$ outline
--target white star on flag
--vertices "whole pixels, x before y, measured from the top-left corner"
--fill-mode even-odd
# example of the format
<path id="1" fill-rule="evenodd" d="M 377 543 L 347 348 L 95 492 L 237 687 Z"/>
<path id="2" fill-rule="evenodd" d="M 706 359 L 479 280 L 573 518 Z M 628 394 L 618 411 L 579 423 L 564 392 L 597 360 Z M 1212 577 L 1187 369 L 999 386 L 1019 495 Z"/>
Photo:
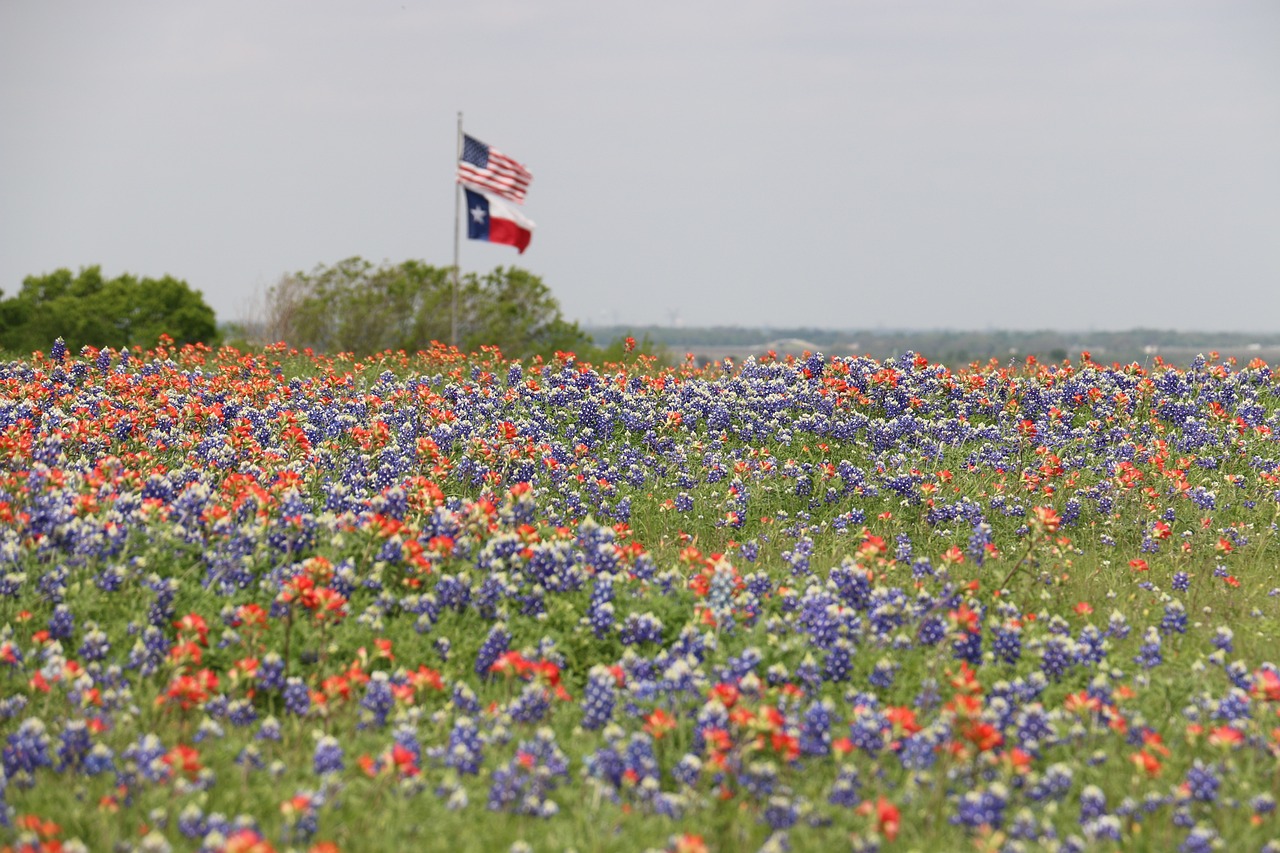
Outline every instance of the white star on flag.
<path id="1" fill-rule="evenodd" d="M 468 238 L 515 246 L 521 253 L 527 247 L 531 239 L 534 223 L 505 202 L 465 183 L 463 187 L 466 198 L 466 207 L 470 218 L 468 222 Z"/>

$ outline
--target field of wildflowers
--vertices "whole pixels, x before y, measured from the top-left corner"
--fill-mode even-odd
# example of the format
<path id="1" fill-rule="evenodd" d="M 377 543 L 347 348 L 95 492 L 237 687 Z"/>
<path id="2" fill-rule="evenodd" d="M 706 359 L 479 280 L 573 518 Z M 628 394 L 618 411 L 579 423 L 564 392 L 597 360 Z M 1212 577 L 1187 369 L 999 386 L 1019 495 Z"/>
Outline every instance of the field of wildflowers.
<path id="1" fill-rule="evenodd" d="M 507 363 L 495 352 L 323 358 L 278 347 L 68 353 L 56 342 L 49 354 L 0 364 L 0 848 L 5 851 L 804 850 L 1279 850 L 1280 708 L 1279 388 L 1268 366 L 1200 358 L 1185 368 L 1071 362 L 949 370 L 912 353 L 893 360 L 814 357 L 664 368 L 641 356 L 593 368 L 564 353 L 551 363 Z"/>

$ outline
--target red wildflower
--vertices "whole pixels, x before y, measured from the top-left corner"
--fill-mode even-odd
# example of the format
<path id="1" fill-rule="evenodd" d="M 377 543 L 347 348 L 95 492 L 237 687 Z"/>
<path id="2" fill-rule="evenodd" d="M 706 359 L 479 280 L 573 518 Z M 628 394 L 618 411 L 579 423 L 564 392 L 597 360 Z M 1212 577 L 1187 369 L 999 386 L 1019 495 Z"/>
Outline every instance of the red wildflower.
<path id="1" fill-rule="evenodd" d="M 701 835 L 689 833 L 684 833 L 675 839 L 674 844 L 670 849 L 671 853 L 707 853 L 708 849 Z M 634 339 L 628 338 L 629 342 Z"/>
<path id="2" fill-rule="evenodd" d="M 733 708 L 739 697 L 739 692 L 737 687 L 731 684 L 725 683 L 719 683 L 710 690 L 711 695 L 719 699 L 726 709 Z"/>
<path id="3" fill-rule="evenodd" d="M 1048 533 L 1053 533 L 1058 530 L 1061 522 L 1060 516 L 1053 508 L 1044 506 L 1037 506 L 1033 508 L 1033 522 L 1036 527 Z"/>
<path id="4" fill-rule="evenodd" d="M 1161 761 L 1144 749 L 1130 755 L 1130 760 L 1137 768 L 1153 778 L 1161 773 L 1162 767 Z"/>
<path id="5" fill-rule="evenodd" d="M 978 633 L 978 626 L 979 614 L 968 607 L 967 603 L 962 602 L 959 608 L 949 611 L 948 618 L 954 630 L 965 633 Z"/>
<path id="6" fill-rule="evenodd" d="M 241 829 L 232 833 L 221 848 L 221 853 L 275 853 L 275 848 L 254 829 Z"/>
<path id="7" fill-rule="evenodd" d="M 1003 734 L 990 723 L 982 722 L 974 722 L 967 725 L 963 731 L 963 737 L 971 742 L 981 752 L 988 751 L 1003 744 L 1004 740 Z"/>
<path id="8" fill-rule="evenodd" d="M 182 744 L 178 744 L 162 757 L 163 762 L 173 770 L 184 774 L 190 778 L 194 778 L 202 767 L 199 754 L 195 748 Z"/>
<path id="9" fill-rule="evenodd" d="M 874 811 L 877 832 L 883 835 L 891 842 L 895 840 L 898 834 L 900 826 L 900 811 L 898 807 L 881 795 L 874 804 L 868 800 L 858 807 L 858 814 L 869 815 Z"/>
<path id="10" fill-rule="evenodd" d="M 1280 674 L 1270 669 L 1260 669 L 1254 672 L 1254 682 L 1252 690 L 1255 697 L 1263 698 L 1267 701 L 1280 702 Z"/>
<path id="11" fill-rule="evenodd" d="M 1244 743 L 1244 734 L 1239 730 L 1231 726 L 1224 725 L 1217 727 L 1210 732 L 1209 743 L 1216 746 L 1234 747 Z"/>
<path id="12" fill-rule="evenodd" d="M 645 717 L 645 723 L 644 728 L 655 740 L 659 740 L 669 732 L 675 729 L 677 724 L 676 720 L 663 709 L 657 709 Z"/>
<path id="13" fill-rule="evenodd" d="M 203 616 L 193 612 L 184 616 L 173 624 L 180 634 L 194 634 L 197 642 L 202 646 L 207 646 L 208 626 Z"/>

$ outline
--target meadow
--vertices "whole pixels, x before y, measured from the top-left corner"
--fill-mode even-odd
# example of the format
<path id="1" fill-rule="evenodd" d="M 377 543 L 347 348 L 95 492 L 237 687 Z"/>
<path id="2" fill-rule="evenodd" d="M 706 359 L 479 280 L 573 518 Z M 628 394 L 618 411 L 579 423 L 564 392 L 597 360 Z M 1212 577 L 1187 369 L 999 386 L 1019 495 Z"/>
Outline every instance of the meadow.
<path id="1" fill-rule="evenodd" d="M 1099 364 L 1090 358 L 949 369 L 912 353 L 890 360 L 820 356 L 667 367 L 634 352 L 616 364 L 508 362 L 497 351 L 388 353 L 365 360 L 292 351 L 194 347 L 70 353 L 58 342 L 49 353 L 0 363 L 0 846 L 2 851 L 392 851 L 1083 850 L 1280 851 L 1280 648 L 1280 445 L 1280 393 L 1268 365 L 1200 357 L 1188 365 Z"/>

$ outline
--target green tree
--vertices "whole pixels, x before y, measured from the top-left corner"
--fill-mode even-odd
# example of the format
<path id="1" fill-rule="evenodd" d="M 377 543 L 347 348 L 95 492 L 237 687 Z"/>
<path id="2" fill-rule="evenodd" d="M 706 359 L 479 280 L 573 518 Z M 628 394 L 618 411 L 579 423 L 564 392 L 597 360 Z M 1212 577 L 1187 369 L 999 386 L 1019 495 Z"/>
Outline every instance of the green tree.
<path id="1" fill-rule="evenodd" d="M 429 347 L 432 341 L 449 342 L 452 335 L 453 286 L 451 269 L 414 260 L 378 266 L 356 256 L 329 266 L 284 276 L 268 295 L 268 333 L 293 345 L 328 352 L 348 352 L 364 355 L 389 349 L 411 351 Z M 574 323 L 566 321 L 552 292 L 539 277 L 521 268 L 498 268 L 482 276 L 472 273 L 461 276 L 458 289 L 458 346 L 466 352 L 490 345 L 498 346 L 509 357 L 551 356 L 556 350 L 581 350 L 592 346 L 591 338 Z"/>
<path id="2" fill-rule="evenodd" d="M 526 358 L 537 353 L 549 358 L 556 351 L 578 350 L 591 346 L 593 340 L 577 326 L 563 319 L 558 301 L 539 277 L 519 268 L 497 268 L 481 278 L 467 277 L 467 288 L 459 293 L 459 338 L 464 350 L 474 350 L 485 344 L 497 344 L 508 357 Z"/>
<path id="3" fill-rule="evenodd" d="M 17 294 L 0 301 L 0 346 L 19 353 L 46 349 L 60 336 L 69 348 L 78 349 L 83 345 L 151 348 L 165 333 L 179 344 L 201 342 L 216 346 L 218 337 L 215 313 L 187 283 L 167 275 L 159 279 L 137 278 L 128 274 L 105 280 L 98 266 L 90 266 L 75 274 L 65 268 L 40 276 L 27 276 Z"/>

